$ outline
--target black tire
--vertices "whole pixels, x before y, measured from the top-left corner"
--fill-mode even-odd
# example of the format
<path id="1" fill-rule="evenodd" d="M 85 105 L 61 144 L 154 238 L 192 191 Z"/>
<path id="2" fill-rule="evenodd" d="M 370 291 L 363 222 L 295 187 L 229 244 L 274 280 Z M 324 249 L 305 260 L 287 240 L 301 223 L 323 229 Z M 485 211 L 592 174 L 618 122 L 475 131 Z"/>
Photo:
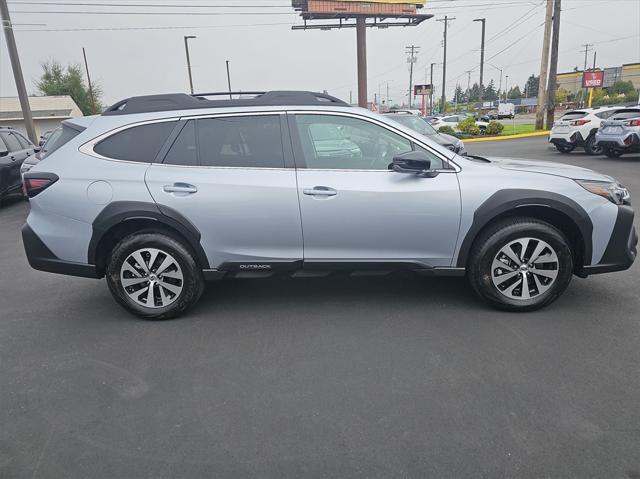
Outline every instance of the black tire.
<path id="1" fill-rule="evenodd" d="M 585 143 L 584 148 L 585 152 L 590 155 L 601 155 L 603 150 L 602 147 L 597 145 L 596 143 L 596 139 L 595 135 L 591 135 L 587 140 Z"/>
<path id="2" fill-rule="evenodd" d="M 623 151 L 612 148 L 603 148 L 603 151 L 606 156 L 610 158 L 618 158 L 622 156 L 623 152 Z"/>
<path id="3" fill-rule="evenodd" d="M 565 154 L 571 153 L 574 150 L 575 146 L 571 145 L 567 145 L 555 143 L 556 144 L 554 144 L 558 152 Z"/>
<path id="4" fill-rule="evenodd" d="M 573 259 L 569 243 L 563 234 L 550 224 L 533 218 L 509 218 L 491 225 L 481 233 L 475 242 L 471 252 L 467 270 L 467 276 L 474 291 L 483 299 L 497 308 L 510 311 L 533 311 L 541 308 L 553 302 L 563 293 L 570 283 L 573 273 Z M 557 276 L 554 281 L 546 291 L 540 293 L 538 287 L 529 272 L 527 280 L 533 290 L 539 293 L 528 299 L 513 299 L 502 293 L 494 283 L 492 279 L 492 268 L 493 262 L 501 249 L 513 241 L 525 237 L 544 241 L 555 250 L 558 259 L 557 266 Z M 514 282 L 518 282 L 520 276 L 516 275 Z"/>
<path id="5" fill-rule="evenodd" d="M 152 232 L 143 232 L 127 236 L 116 245 L 111 254 L 107 267 L 106 276 L 109 289 L 116 301 L 130 312 L 145 319 L 152 320 L 163 320 L 177 317 L 198 301 L 204 290 L 204 281 L 202 272 L 189 249 L 178 240 L 165 234 Z M 165 307 L 152 308 L 141 305 L 132 300 L 126 292 L 122 284 L 120 271 L 125 260 L 134 252 L 145 248 L 154 248 L 171 255 L 179 265 L 182 273 L 182 289 L 173 302 Z"/>

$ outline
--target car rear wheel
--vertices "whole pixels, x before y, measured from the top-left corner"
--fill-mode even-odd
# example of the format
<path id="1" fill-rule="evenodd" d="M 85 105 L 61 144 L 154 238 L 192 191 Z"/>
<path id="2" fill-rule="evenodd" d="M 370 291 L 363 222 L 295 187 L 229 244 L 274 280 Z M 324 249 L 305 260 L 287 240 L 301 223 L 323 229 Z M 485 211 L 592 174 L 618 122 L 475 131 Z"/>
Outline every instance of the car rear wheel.
<path id="1" fill-rule="evenodd" d="M 155 320 L 169 319 L 180 315 L 198 300 L 204 290 L 204 282 L 201 271 L 189 250 L 179 241 L 167 235 L 158 233 L 141 233 L 128 236 L 118 243 L 113 251 L 108 265 L 106 277 L 109 288 L 116 301 L 129 311 L 143 318 Z"/>
<path id="2" fill-rule="evenodd" d="M 610 158 L 619 158 L 624 153 L 620 150 L 619 150 L 612 148 L 604 148 L 603 151 L 606 156 Z"/>
<path id="3" fill-rule="evenodd" d="M 568 145 L 560 144 L 556 143 L 555 146 L 556 148 L 560 153 L 567 154 L 573 151 L 575 147 L 572 145 Z"/>
<path id="4" fill-rule="evenodd" d="M 585 152 L 590 155 L 600 155 L 602 152 L 602 147 L 597 145 L 596 143 L 596 139 L 595 135 L 591 135 L 587 140 L 584 147 Z"/>
<path id="5" fill-rule="evenodd" d="M 544 307 L 557 299 L 569 285 L 573 272 L 573 262 L 571 250 L 566 239 L 562 233 L 548 223 L 532 218 L 510 218 L 488 228 L 476 241 L 469 261 L 468 276 L 472 287 L 481 298 L 498 308 L 511 311 L 532 311 Z"/>

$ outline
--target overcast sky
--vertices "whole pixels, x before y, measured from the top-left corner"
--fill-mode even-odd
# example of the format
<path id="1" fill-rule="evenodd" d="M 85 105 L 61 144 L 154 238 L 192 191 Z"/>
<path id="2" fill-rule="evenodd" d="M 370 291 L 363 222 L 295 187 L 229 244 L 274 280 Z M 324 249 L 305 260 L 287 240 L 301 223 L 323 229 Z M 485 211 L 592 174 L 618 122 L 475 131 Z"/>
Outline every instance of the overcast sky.
<path id="1" fill-rule="evenodd" d="M 356 99 L 355 30 L 311 31 L 291 31 L 291 25 L 301 23 L 286 0 L 65 0 L 10 0 L 9 4 L 28 90 L 34 93 L 42 62 L 53 59 L 65 64 L 82 62 L 82 47 L 86 48 L 92 77 L 104 89 L 104 103 L 111 103 L 132 95 L 187 91 L 188 85 L 183 35 L 197 35 L 190 43 L 195 89 L 200 92 L 227 90 L 225 60 L 230 59 L 233 90 L 303 89 L 329 92 L 348 101 L 350 90 Z M 385 97 L 388 81 L 392 102 L 406 98 L 409 76 L 404 47 L 413 44 L 420 47 L 415 81 L 423 82 L 430 63 L 442 63 L 443 24 L 435 20 L 446 15 L 455 17 L 449 28 L 447 91 L 450 97 L 458 81 L 466 89 L 468 70 L 472 70 L 471 83 L 478 81 L 480 26 L 473 18 L 487 18 L 486 55 L 489 63 L 504 70 L 503 83 L 523 85 L 530 73 L 539 73 L 544 14 L 544 0 L 429 0 L 422 12 L 437 16 L 415 28 L 368 29 L 368 69 L 370 98 L 379 88 Z M 592 43 L 597 53 L 597 67 L 609 67 L 640 61 L 640 0 L 563 0 L 559 65 L 560 72 L 583 66 L 584 60 L 581 44 Z M 0 40 L 0 96 L 16 96 L 16 91 L 3 36 Z M 497 87 L 500 75 L 496 68 L 485 65 L 485 83 L 494 78 Z M 436 89 L 441 90 L 442 70 L 439 64 L 434 73 Z M 594 59 L 589 52 L 589 65 Z M 256 8 L 238 8 L 250 5 Z"/>

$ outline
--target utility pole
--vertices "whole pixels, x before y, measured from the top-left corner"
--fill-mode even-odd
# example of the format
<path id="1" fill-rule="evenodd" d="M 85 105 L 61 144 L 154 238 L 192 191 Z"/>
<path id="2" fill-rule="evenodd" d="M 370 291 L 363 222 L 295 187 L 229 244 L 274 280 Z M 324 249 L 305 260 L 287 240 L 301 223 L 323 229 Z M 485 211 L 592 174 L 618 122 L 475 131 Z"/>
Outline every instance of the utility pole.
<path id="1" fill-rule="evenodd" d="M 548 73 L 549 55 L 549 49 L 551 33 L 551 25 L 553 13 L 553 0 L 547 0 L 546 8 L 545 23 L 542 54 L 539 82 L 536 119 L 536 130 L 541 130 L 544 126 L 544 122 L 546 102 L 546 85 Z"/>
<path id="2" fill-rule="evenodd" d="M 230 61 L 228 60 L 226 60 L 226 68 L 228 83 L 229 99 L 232 99 L 232 93 L 230 75 Z"/>
<path id="3" fill-rule="evenodd" d="M 435 64 L 436 63 L 431 63 L 430 68 L 430 83 L 431 87 L 430 96 L 430 115 L 433 115 L 433 94 L 434 90 L 433 81 L 433 68 Z"/>
<path id="4" fill-rule="evenodd" d="M 481 54 L 479 87 L 480 85 L 480 100 L 482 101 L 484 91 L 483 90 L 483 84 L 484 62 L 485 38 L 485 34 L 486 18 L 473 19 L 474 22 L 478 22 L 478 21 L 482 23 L 481 44 Z"/>
<path id="5" fill-rule="evenodd" d="M 415 63 L 417 63 L 417 57 L 416 57 L 418 49 L 420 48 L 413 45 L 406 47 L 406 53 L 409 54 L 408 63 L 410 63 L 409 91 L 409 108 L 412 109 L 413 91 L 413 68 Z"/>
<path id="6" fill-rule="evenodd" d="M 442 104 L 442 112 L 446 112 L 446 75 L 447 53 L 447 39 L 448 23 L 456 19 L 452 17 L 445 16 L 444 19 L 437 19 L 437 21 L 444 23 L 444 39 L 443 46 L 444 50 L 443 55 L 443 71 L 442 92 L 442 96 L 441 100 Z"/>
<path id="7" fill-rule="evenodd" d="M 549 131 L 553 126 L 556 103 L 555 101 L 557 85 L 557 73 L 558 59 L 559 41 L 561 10 L 561 0 L 555 0 L 554 3 L 551 54 L 547 92 L 548 100 L 547 102 L 548 106 L 546 114 L 546 127 Z"/>
<path id="8" fill-rule="evenodd" d="M 89 71 L 85 48 L 83 47 L 82 49 L 86 72 L 87 76 L 89 91 L 92 107 L 92 114 L 96 114 L 96 107 L 95 98 Z"/>
<path id="9" fill-rule="evenodd" d="M 194 94 L 193 81 L 192 75 L 190 58 L 188 42 L 189 39 L 194 39 L 197 37 L 193 36 L 184 36 L 184 39 L 186 56 L 188 72 L 190 88 L 190 91 L 192 95 Z"/>
<path id="10" fill-rule="evenodd" d="M 585 56 L 584 63 L 583 76 L 586 71 L 587 69 L 587 64 L 588 52 L 592 50 L 593 44 L 587 43 L 582 45 L 584 48 L 584 52 Z M 583 108 L 586 104 L 587 88 L 583 88 L 583 95 L 582 102 Z"/>
<path id="11" fill-rule="evenodd" d="M 390 109 L 391 105 L 391 103 L 389 97 L 389 82 L 387 82 L 386 87 L 386 95 L 387 109 Z"/>
<path id="12" fill-rule="evenodd" d="M 357 17 L 356 22 L 357 52 L 358 91 L 358 105 L 363 108 L 367 108 L 367 57 L 366 34 L 366 17 Z"/>
<path id="13" fill-rule="evenodd" d="M 27 133 L 29 138 L 34 144 L 38 144 L 38 139 L 35 130 L 30 106 L 20 62 L 18 54 L 12 25 L 6 0 L 0 0 L 0 17 L 2 23 L 15 82 Z"/>

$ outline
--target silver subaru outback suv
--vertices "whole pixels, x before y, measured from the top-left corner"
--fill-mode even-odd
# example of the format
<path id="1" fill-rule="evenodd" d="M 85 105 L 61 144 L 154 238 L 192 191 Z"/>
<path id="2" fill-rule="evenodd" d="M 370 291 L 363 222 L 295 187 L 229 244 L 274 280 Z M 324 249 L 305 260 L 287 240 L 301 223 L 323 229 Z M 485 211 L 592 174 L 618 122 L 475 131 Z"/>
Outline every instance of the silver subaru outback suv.
<path id="1" fill-rule="evenodd" d="M 31 210 L 22 232 L 29 263 L 37 270 L 91 278 L 105 278 L 113 297 L 129 311 L 149 319 L 176 317 L 196 302 L 203 292 L 205 281 L 231 277 L 261 277 L 279 273 L 300 276 L 322 276 L 338 270 L 369 273 L 408 270 L 426 275 L 466 276 L 479 296 L 498 308 L 516 311 L 535 310 L 552 302 L 564 292 L 574 274 L 580 276 L 628 269 L 635 259 L 637 240 L 628 191 L 613 178 L 589 170 L 555 163 L 460 156 L 390 118 L 352 107 L 331 96 L 308 92 L 283 91 L 252 94 L 250 98 L 221 100 L 214 94 L 195 95 L 175 94 L 128 98 L 89 120 L 66 143 L 24 175 L 24 190 L 30 198 Z"/>

